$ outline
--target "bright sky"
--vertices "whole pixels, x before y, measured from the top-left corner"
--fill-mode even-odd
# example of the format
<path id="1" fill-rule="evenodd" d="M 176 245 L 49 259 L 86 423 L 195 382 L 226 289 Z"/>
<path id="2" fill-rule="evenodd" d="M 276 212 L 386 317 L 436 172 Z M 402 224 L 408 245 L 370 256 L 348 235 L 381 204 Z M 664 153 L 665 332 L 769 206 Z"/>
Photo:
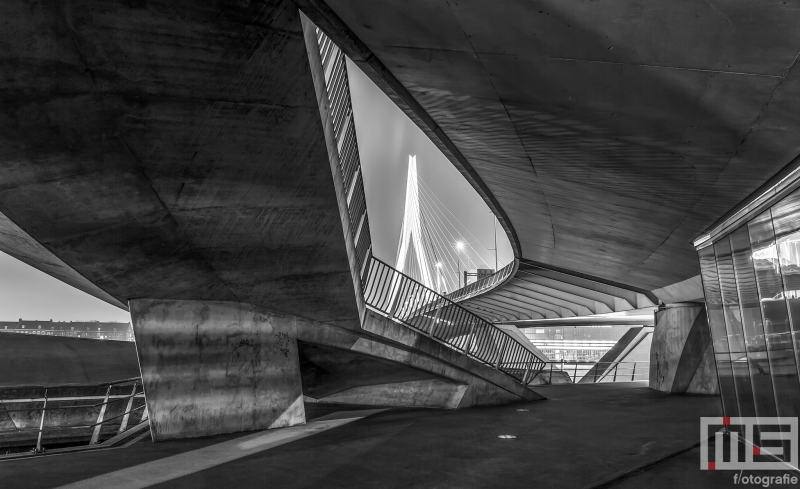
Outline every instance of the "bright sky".
<path id="1" fill-rule="evenodd" d="M 465 236 L 473 247 L 494 248 L 494 216 L 478 194 L 419 128 L 358 68 L 348 60 L 348 66 L 358 142 L 364 177 L 374 254 L 394 266 L 403 217 L 408 159 L 409 155 L 416 155 L 418 176 L 457 219 L 464 223 L 475 237 Z M 513 253 L 505 233 L 497 224 L 497 239 L 499 268 L 513 260 Z M 494 263 L 487 263 L 488 268 L 494 268 Z"/>
<path id="2" fill-rule="evenodd" d="M 349 72 L 359 147 L 364 175 L 374 252 L 380 258 L 394 265 L 403 215 L 408 156 L 416 154 L 419 177 L 454 215 L 468 227 L 475 237 L 467 236 L 467 241 L 476 248 L 494 248 L 494 217 L 480 197 L 453 166 L 415 124 L 409 120 L 401 110 L 356 67 L 348 61 Z M 0 320 L 33 319 L 61 321 L 68 320 L 130 321 L 129 313 L 95 298 L 57 280 L 5 254 L 0 251 Z M 497 232 L 499 267 L 509 263 L 513 256 L 506 236 L 498 224 Z M 488 267 L 493 268 L 495 263 L 487 263 Z"/>
<path id="3" fill-rule="evenodd" d="M 0 251 L 0 321 L 11 321 L 20 319 L 66 321 L 92 320 L 130 322 L 130 316 L 128 312 L 95 298 L 9 256 Z"/>

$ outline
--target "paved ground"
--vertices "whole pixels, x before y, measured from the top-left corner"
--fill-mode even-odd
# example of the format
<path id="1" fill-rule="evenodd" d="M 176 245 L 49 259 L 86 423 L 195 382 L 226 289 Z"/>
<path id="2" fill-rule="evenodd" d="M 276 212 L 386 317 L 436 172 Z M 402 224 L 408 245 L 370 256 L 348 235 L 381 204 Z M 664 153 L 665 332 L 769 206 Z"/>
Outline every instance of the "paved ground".
<path id="1" fill-rule="evenodd" d="M 699 443 L 699 416 L 719 415 L 719 402 L 717 397 L 665 395 L 648 389 L 645 383 L 548 386 L 536 389 L 551 400 L 463 410 L 390 409 L 292 442 L 247 455 L 211 468 L 204 468 L 150 487 L 165 488 L 335 487 L 428 488 L 503 487 L 592 488 L 613 480 L 617 487 L 731 487 L 732 473 L 700 472 L 698 450 L 689 451 L 630 479 L 621 480 L 627 473 Z M 174 456 L 201 458 L 204 449 L 250 435 L 239 434 L 176 442 L 155 443 L 141 442 L 127 449 L 88 452 L 14 461 L 0 462 L 0 485 L 4 488 L 51 488 Z M 309 420 L 331 419 L 330 412 L 352 408 L 309 406 Z M 514 435 L 515 439 L 500 439 L 498 435 Z"/>

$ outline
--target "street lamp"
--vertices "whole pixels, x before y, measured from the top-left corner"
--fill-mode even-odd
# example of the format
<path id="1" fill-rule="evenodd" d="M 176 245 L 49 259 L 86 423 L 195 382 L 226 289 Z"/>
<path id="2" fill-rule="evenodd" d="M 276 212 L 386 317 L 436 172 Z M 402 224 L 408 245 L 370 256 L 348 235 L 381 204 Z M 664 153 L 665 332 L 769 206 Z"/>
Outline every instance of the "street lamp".
<path id="1" fill-rule="evenodd" d="M 437 270 L 437 291 L 440 295 L 442 291 L 441 282 L 441 270 L 442 266 L 443 266 L 441 262 L 437 262 L 435 266 L 436 266 Z"/>

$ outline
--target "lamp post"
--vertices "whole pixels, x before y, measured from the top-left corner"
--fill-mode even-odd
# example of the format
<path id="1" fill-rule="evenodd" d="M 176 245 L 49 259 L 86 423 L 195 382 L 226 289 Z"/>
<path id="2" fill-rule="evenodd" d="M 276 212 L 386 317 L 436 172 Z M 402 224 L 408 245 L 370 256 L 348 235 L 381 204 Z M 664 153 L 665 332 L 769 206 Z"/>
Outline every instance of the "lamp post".
<path id="1" fill-rule="evenodd" d="M 441 272 L 442 264 L 441 262 L 437 262 L 435 266 L 436 266 L 437 270 L 437 291 L 440 295 L 442 293 L 441 280 Z"/>

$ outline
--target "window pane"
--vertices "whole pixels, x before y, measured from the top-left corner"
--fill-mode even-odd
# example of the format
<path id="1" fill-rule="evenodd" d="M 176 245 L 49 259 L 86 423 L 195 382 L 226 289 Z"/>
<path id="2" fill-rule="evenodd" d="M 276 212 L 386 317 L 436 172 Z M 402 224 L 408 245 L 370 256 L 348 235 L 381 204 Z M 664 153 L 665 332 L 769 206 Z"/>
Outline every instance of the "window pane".
<path id="1" fill-rule="evenodd" d="M 733 373 L 728 346 L 728 338 L 726 329 L 715 255 L 713 246 L 709 246 L 698 251 L 700 262 L 702 279 L 705 295 L 707 312 L 712 338 L 718 374 L 720 393 L 724 412 L 726 416 L 738 416 L 738 406 L 733 379 Z"/>
<path id="2" fill-rule="evenodd" d="M 747 228 L 743 227 L 730 235 L 733 262 L 735 273 L 741 310 L 741 314 L 756 412 L 758 417 L 772 417 L 777 416 L 771 372 L 764 331 L 754 271 L 752 261 L 752 252 Z"/>
<path id="3" fill-rule="evenodd" d="M 795 366 L 799 365 L 800 339 L 800 192 L 796 191 L 772 207 L 772 218 L 776 236 L 776 250 L 783 280 L 784 294 L 789 312 L 792 343 L 795 359 Z M 795 409 L 795 416 L 800 410 L 800 385 L 794 385 L 794 391 L 787 392 L 785 396 L 792 396 L 792 404 Z M 797 371 L 792 376 L 797 380 Z"/>
<path id="4" fill-rule="evenodd" d="M 738 292 L 734 270 L 730 242 L 727 237 L 714 244 L 723 310 L 725 320 L 732 372 L 735 385 L 740 416 L 756 416 L 749 369 L 747 360 L 741 313 L 739 302 Z"/>
<path id="5" fill-rule="evenodd" d="M 753 253 L 752 254 L 759 294 L 767 346 L 771 363 L 771 371 L 779 416 L 797 416 L 800 391 L 788 313 L 782 284 L 779 261 L 770 211 L 767 211 L 751 221 L 748 226 Z"/>

